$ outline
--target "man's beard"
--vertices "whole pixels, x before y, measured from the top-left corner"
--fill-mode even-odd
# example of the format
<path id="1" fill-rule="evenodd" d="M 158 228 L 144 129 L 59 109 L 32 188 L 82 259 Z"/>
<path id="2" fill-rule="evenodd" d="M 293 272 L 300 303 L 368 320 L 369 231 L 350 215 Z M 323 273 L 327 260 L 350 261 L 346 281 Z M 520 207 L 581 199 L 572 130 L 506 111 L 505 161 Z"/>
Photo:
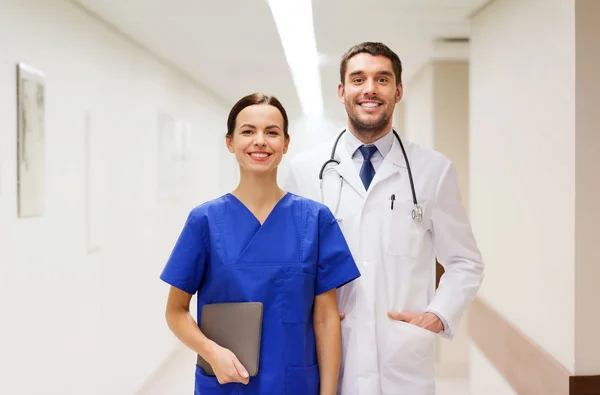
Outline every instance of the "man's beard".
<path id="1" fill-rule="evenodd" d="M 378 135 L 382 133 L 387 126 L 390 120 L 392 115 L 382 114 L 381 118 L 375 122 L 366 123 L 361 121 L 358 116 L 353 115 L 351 111 L 347 111 L 349 119 L 350 124 L 355 133 L 366 138 L 370 138 Z"/>

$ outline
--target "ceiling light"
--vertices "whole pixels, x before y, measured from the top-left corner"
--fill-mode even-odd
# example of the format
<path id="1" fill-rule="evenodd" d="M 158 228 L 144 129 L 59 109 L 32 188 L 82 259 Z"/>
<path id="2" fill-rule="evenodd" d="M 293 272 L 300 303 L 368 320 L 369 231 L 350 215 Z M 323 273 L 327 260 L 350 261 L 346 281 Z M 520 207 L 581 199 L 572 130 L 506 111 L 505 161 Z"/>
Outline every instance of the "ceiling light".
<path id="1" fill-rule="evenodd" d="M 319 56 L 317 52 L 313 21 L 311 0 L 268 0 L 291 73 L 304 114 L 308 116 L 322 115 L 323 109 L 323 102 L 321 90 L 321 83 L 319 69 Z"/>

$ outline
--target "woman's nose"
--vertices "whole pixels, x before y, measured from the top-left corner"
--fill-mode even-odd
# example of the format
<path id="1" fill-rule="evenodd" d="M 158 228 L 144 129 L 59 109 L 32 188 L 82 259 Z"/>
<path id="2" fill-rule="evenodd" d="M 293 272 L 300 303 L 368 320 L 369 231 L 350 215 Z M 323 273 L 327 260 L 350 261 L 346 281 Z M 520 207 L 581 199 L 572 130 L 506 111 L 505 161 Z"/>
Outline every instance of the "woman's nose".
<path id="1" fill-rule="evenodd" d="M 257 133 L 256 136 L 254 143 L 257 145 L 264 145 L 265 143 L 264 134 L 262 133 Z"/>

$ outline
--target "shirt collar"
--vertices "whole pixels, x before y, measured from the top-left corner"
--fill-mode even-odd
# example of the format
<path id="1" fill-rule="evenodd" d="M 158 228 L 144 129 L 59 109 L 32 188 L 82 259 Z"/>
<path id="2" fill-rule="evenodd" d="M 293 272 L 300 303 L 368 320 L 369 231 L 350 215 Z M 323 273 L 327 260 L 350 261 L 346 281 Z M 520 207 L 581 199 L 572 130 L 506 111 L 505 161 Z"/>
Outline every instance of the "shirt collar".
<path id="1" fill-rule="evenodd" d="M 393 137 L 392 128 L 386 134 L 376 141 L 368 145 L 375 145 L 378 151 L 384 158 L 390 151 L 392 147 L 393 143 Z M 351 154 L 351 158 L 355 156 L 358 150 L 363 144 L 360 140 L 353 135 L 349 130 L 347 134 L 346 132 L 345 144 L 347 151 Z"/>

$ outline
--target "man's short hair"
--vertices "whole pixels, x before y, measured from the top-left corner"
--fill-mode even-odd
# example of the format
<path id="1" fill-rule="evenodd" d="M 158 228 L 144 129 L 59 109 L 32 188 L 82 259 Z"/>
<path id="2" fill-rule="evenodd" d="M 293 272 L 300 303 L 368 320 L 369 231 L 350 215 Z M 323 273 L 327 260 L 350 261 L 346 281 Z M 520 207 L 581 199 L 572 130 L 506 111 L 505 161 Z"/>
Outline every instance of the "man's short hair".
<path id="1" fill-rule="evenodd" d="M 382 43 L 376 42 L 364 42 L 350 48 L 341 58 L 340 67 L 340 80 L 343 86 L 345 82 L 345 76 L 347 69 L 347 62 L 353 57 L 361 53 L 367 53 L 373 56 L 383 56 L 391 60 L 396 80 L 396 86 L 402 82 L 401 78 L 402 70 L 402 64 L 397 54 L 388 47 Z"/>

